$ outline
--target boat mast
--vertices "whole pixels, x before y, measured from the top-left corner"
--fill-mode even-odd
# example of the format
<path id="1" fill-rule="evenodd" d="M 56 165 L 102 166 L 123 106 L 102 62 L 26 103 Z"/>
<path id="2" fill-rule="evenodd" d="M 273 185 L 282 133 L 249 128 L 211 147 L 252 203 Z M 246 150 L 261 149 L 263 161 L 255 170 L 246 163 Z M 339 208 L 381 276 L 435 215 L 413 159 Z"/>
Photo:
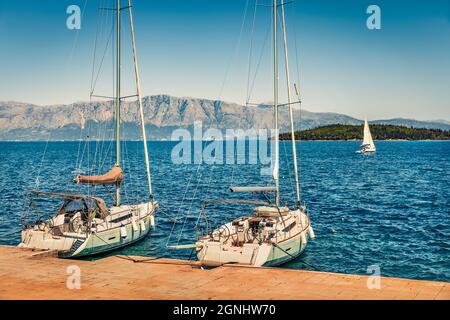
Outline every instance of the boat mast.
<path id="1" fill-rule="evenodd" d="M 121 59 L 120 54 L 121 53 L 120 48 L 120 25 L 121 19 L 120 14 L 121 10 L 120 5 L 120 0 L 117 0 L 117 12 L 116 49 L 116 88 L 115 109 L 116 117 L 115 121 L 116 145 L 116 165 L 120 167 L 120 77 L 120 71 L 121 67 L 120 62 Z M 120 196 L 120 183 L 116 183 L 116 193 L 115 206 L 120 206 L 121 201 Z"/>
<path id="2" fill-rule="evenodd" d="M 278 76 L 277 53 L 277 0 L 273 0 L 273 29 L 274 51 L 274 110 L 275 148 L 275 163 L 273 171 L 273 177 L 275 181 L 276 192 L 275 193 L 275 203 L 278 208 L 279 204 L 279 143 L 278 120 Z"/>
<path id="3" fill-rule="evenodd" d="M 288 103 L 290 119 L 291 132 L 292 148 L 294 167 L 295 178 L 296 188 L 297 204 L 300 205 L 301 198 L 300 195 L 300 191 L 298 170 L 296 148 L 295 134 L 294 132 L 295 128 L 294 127 L 293 108 L 291 104 L 291 94 L 290 79 L 289 66 L 288 51 L 286 30 L 285 17 L 284 4 L 285 6 L 284 0 L 281 0 L 282 23 L 283 33 L 283 37 L 285 57 L 285 68 L 287 84 L 287 91 Z"/>
<path id="4" fill-rule="evenodd" d="M 136 52 L 134 31 L 133 18 L 131 0 L 128 0 L 128 4 L 130 19 L 130 24 L 132 40 L 133 52 L 134 65 L 135 73 L 136 86 L 140 115 L 142 134 L 143 138 L 144 152 L 146 167 L 147 178 L 148 182 L 149 194 L 150 198 L 152 195 L 152 188 L 150 170 L 149 160 L 148 153 L 147 140 L 145 128 L 145 121 L 142 101 L 140 83 L 140 78 L 138 65 Z"/>

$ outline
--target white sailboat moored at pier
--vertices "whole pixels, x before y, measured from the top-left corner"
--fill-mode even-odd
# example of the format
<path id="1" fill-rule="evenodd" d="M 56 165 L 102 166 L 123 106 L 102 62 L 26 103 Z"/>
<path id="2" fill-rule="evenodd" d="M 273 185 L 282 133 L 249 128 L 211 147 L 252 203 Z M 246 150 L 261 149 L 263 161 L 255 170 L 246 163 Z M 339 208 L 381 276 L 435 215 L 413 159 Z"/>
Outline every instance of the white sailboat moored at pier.
<path id="1" fill-rule="evenodd" d="M 52 218 L 45 220 L 33 220 L 31 224 L 25 221 L 22 232 L 20 247 L 48 250 L 56 250 L 59 256 L 65 258 L 82 257 L 100 253 L 126 246 L 144 238 L 154 224 L 154 218 L 158 203 L 153 199 L 143 107 L 141 95 L 139 71 L 137 63 L 131 1 L 128 0 L 127 6 L 122 6 L 121 1 L 117 0 L 117 7 L 107 9 L 116 12 L 115 83 L 115 113 L 115 164 L 110 171 L 103 175 L 92 176 L 77 174 L 74 180 L 75 183 L 93 186 L 115 186 L 115 192 L 111 194 L 113 201 L 112 206 L 107 206 L 105 200 L 91 194 L 74 194 L 63 192 L 44 192 L 36 190 L 30 191 L 33 199 L 37 197 L 48 197 L 61 199 L 61 204 Z M 137 98 L 145 159 L 148 188 L 145 202 L 123 204 L 121 197 L 121 183 L 125 178 L 121 166 L 121 119 L 120 115 L 121 107 L 121 100 L 125 98 L 121 94 L 121 12 L 125 9 L 129 13 L 136 87 L 136 95 L 132 95 Z"/>
<path id="2" fill-rule="evenodd" d="M 301 200 L 294 131 L 293 104 L 300 104 L 300 100 L 291 102 L 291 88 L 289 70 L 284 7 L 285 1 L 273 0 L 273 23 L 274 73 L 273 77 L 274 91 L 274 122 L 274 146 L 273 185 L 258 187 L 260 186 L 230 187 L 230 191 L 240 193 L 249 192 L 266 194 L 268 202 L 248 200 L 230 199 L 202 201 L 201 213 L 205 219 L 206 229 L 198 238 L 194 245 L 178 246 L 180 248 L 195 248 L 197 257 L 201 264 L 205 266 L 215 266 L 233 263 L 254 266 L 277 266 L 297 258 L 305 250 L 309 238 L 314 238 L 314 234 L 306 207 Z M 279 107 L 287 107 L 289 111 L 292 146 L 293 162 L 295 177 L 296 198 L 289 202 L 293 203 L 290 207 L 280 201 L 279 182 Z M 287 85 L 287 103 L 280 104 L 278 94 L 278 73 L 277 40 L 278 19 L 281 14 Z M 211 231 L 207 217 L 206 208 L 213 205 L 232 206 L 236 209 L 235 203 L 244 206 L 234 213 L 238 218 Z M 253 206 L 253 210 L 246 214 L 249 210 L 248 206 Z"/>

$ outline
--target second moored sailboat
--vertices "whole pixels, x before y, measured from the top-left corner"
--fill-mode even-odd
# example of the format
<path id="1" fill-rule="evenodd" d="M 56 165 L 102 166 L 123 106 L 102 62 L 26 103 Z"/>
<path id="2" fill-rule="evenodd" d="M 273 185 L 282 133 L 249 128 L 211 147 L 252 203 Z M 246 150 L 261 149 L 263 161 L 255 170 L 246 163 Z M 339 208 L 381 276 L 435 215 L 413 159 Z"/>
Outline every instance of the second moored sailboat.
<path id="1" fill-rule="evenodd" d="M 305 206 L 301 201 L 296 152 L 296 143 L 294 133 L 293 104 L 300 103 L 291 101 L 291 86 L 290 82 L 284 8 L 285 2 L 273 0 L 273 29 L 274 101 L 274 140 L 275 146 L 274 155 L 273 178 L 274 185 L 261 187 L 231 187 L 230 191 L 239 192 L 274 193 L 273 201 L 264 202 L 232 199 L 204 201 L 201 208 L 206 224 L 206 234 L 197 239 L 195 246 L 198 259 L 204 266 L 215 266 L 228 263 L 235 263 L 256 266 L 276 266 L 297 258 L 305 249 L 309 238 L 314 238 L 314 233 Z M 286 72 L 288 102 L 284 105 L 289 108 L 290 124 L 292 143 L 293 162 L 295 174 L 296 192 L 295 206 L 290 207 L 281 204 L 279 188 L 279 107 L 278 86 L 277 25 L 279 6 L 281 10 L 281 14 Z M 208 230 L 208 221 L 205 211 L 207 206 L 220 204 L 226 205 L 231 203 L 249 204 L 254 206 L 252 215 L 242 216 L 211 231 Z M 241 216 L 241 211 L 236 213 Z"/>

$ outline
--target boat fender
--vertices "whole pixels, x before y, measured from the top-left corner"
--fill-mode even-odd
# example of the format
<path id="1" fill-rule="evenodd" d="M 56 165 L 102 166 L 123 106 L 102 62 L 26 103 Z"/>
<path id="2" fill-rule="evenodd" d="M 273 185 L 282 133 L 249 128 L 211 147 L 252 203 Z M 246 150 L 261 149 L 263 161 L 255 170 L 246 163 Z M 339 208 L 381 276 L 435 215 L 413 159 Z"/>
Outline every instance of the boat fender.
<path id="1" fill-rule="evenodd" d="M 140 220 L 140 223 L 141 231 L 145 231 L 146 230 L 146 226 L 145 225 L 144 220 Z"/>
<path id="2" fill-rule="evenodd" d="M 313 230 L 312 226 L 309 226 L 308 231 L 309 236 L 313 241 L 315 237 L 315 234 Z"/>
<path id="3" fill-rule="evenodd" d="M 306 245 L 307 241 L 306 236 L 306 232 L 302 232 L 301 235 L 301 244 L 302 246 Z"/>
<path id="4" fill-rule="evenodd" d="M 138 231 L 138 227 L 136 222 L 137 221 L 133 219 L 132 222 L 132 226 L 133 232 L 137 232 Z"/>
<path id="5" fill-rule="evenodd" d="M 122 238 L 126 238 L 127 236 L 127 234 L 126 227 L 122 225 L 120 228 L 120 234 Z"/>
<path id="6" fill-rule="evenodd" d="M 155 218 L 153 214 L 151 215 L 150 216 L 150 225 L 153 227 L 155 227 Z"/>

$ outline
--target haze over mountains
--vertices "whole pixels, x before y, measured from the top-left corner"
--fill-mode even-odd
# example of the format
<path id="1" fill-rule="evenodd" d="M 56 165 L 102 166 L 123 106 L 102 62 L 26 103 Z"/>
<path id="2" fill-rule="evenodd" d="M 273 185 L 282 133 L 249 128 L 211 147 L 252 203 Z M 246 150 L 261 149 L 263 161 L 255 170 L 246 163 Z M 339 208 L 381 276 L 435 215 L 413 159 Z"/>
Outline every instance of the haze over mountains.
<path id="1" fill-rule="evenodd" d="M 113 101 L 78 102 L 68 105 L 61 105 L 39 106 L 31 104 L 16 102 L 0 102 L 0 140 L 77 140 L 88 135 L 93 139 L 109 139 L 113 137 Z M 183 97 L 176 97 L 165 95 L 143 97 L 144 111 L 149 139 L 170 139 L 173 130 L 180 128 L 192 129 L 194 121 L 202 121 L 204 131 L 209 128 L 230 129 L 258 129 L 271 128 L 273 112 L 271 106 L 264 105 L 245 107 L 238 104 L 221 101 Z M 331 124 L 344 124 L 353 125 L 362 124 L 361 120 L 343 114 L 333 113 L 317 113 L 301 110 L 301 129 L 308 129 Z M 136 102 L 129 102 L 123 101 L 121 115 L 123 122 L 123 139 L 141 139 Z M 410 127 L 450 130 L 450 123 L 443 121 L 421 121 L 410 119 L 398 118 L 394 119 L 370 121 L 371 123 L 400 125 Z M 280 122 L 282 126 L 282 131 L 286 131 L 289 125 L 287 107 L 280 109 Z M 299 113 L 297 109 L 296 116 L 297 130 Z M 80 129 L 84 121 L 84 131 Z"/>

